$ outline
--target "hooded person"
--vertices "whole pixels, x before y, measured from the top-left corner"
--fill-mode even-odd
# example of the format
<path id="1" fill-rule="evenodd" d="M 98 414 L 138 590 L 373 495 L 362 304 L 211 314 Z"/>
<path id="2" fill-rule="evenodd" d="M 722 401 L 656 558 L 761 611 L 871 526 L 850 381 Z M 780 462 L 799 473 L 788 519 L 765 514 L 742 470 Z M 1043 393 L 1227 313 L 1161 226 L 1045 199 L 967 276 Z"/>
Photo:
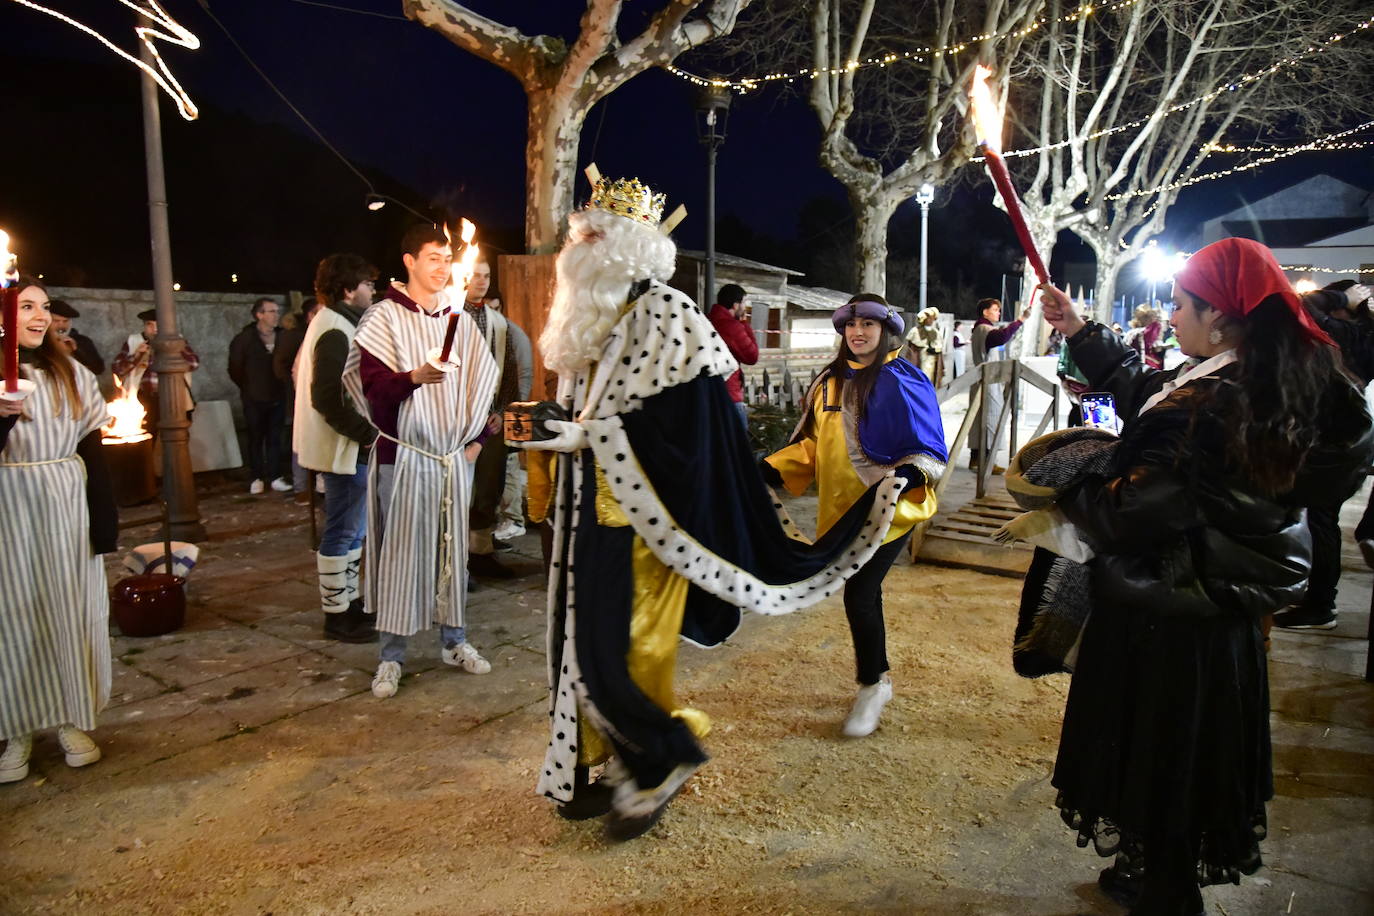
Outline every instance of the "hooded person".
<path id="1" fill-rule="evenodd" d="M 913 326 L 906 336 L 906 341 L 909 347 L 908 359 L 924 372 L 934 386 L 940 386 L 943 374 L 943 354 L 944 348 L 943 331 L 939 322 L 939 312 L 936 307 L 930 306 L 917 313 Z"/>
<path id="2" fill-rule="evenodd" d="M 879 548 L 904 482 L 889 474 L 876 476 L 852 508 L 815 545 L 804 542 L 762 480 L 725 382 L 738 367 L 718 333 L 690 298 L 663 283 L 673 274 L 676 248 L 658 228 L 664 201 L 637 180 L 597 180 L 588 207 L 571 215 L 569 237 L 557 260 L 557 285 L 549 320 L 539 342 L 546 364 L 558 374 L 557 403 L 571 420 L 547 422 L 555 438 L 521 445 L 557 455 L 551 497 L 554 523 L 548 593 L 551 738 L 536 791 L 560 803 L 559 813 L 574 820 L 609 813 L 607 836 L 623 841 L 649 830 L 690 775 L 708 759 L 699 742 L 711 726 L 706 715 L 675 700 L 672 679 L 679 636 L 701 646 L 716 646 L 738 627 L 741 607 L 765 614 L 784 613 L 814 604 L 834 592 Z M 590 782 L 590 767 L 608 762 L 601 779 Z M 531 499 L 540 491 L 531 460 Z"/>

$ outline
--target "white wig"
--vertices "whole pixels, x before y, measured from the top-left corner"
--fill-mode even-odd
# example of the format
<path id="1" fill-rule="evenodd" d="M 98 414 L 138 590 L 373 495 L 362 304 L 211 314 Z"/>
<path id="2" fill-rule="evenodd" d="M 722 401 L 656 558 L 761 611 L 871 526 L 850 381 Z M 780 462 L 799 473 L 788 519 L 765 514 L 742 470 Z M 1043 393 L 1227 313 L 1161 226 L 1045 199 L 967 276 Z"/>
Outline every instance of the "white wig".
<path id="1" fill-rule="evenodd" d="M 556 261 L 557 284 L 551 311 L 539 342 L 545 364 L 561 374 L 576 374 L 598 359 L 606 336 L 617 321 L 634 282 L 646 278 L 666 282 L 674 271 L 676 250 L 674 243 L 655 229 L 604 210 L 593 209 L 571 213 L 568 238 Z"/>

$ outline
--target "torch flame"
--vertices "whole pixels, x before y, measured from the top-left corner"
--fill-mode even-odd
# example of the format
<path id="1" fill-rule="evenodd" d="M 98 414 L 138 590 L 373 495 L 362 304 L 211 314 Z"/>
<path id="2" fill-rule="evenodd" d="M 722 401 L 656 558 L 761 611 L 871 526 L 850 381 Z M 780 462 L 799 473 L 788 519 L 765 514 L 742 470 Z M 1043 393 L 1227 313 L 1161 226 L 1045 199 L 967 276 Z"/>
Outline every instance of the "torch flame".
<path id="1" fill-rule="evenodd" d="M 17 260 L 17 255 L 9 250 L 10 236 L 4 230 L 0 230 L 0 288 L 7 288 L 18 279 Z"/>
<path id="2" fill-rule="evenodd" d="M 971 111 L 979 143 L 988 146 L 995 152 L 1001 152 L 1002 119 L 987 82 L 993 71 L 987 66 L 980 64 L 976 67 L 970 91 Z"/>
<path id="3" fill-rule="evenodd" d="M 138 399 L 136 389 L 125 390 L 119 378 L 115 375 L 116 396 L 108 405 L 111 421 L 102 428 L 102 444 L 122 444 L 139 442 L 151 438 L 151 434 L 144 430 L 145 409 Z"/>
<path id="4" fill-rule="evenodd" d="M 463 244 L 462 254 L 455 261 L 450 280 L 450 287 L 460 292 L 465 290 L 471 278 L 480 254 L 480 247 L 473 243 L 477 226 L 464 217 L 460 225 L 460 238 Z M 452 238 L 445 226 L 444 233 L 452 244 Z"/>

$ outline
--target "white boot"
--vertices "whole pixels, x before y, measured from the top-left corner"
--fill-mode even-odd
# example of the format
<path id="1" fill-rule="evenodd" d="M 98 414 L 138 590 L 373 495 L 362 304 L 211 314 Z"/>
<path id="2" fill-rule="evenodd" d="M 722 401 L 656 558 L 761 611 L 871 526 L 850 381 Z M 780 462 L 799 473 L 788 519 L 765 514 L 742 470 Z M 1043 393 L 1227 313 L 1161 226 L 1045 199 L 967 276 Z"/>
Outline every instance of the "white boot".
<path id="1" fill-rule="evenodd" d="M 317 569 L 322 607 L 325 613 L 341 613 L 347 610 L 349 603 L 349 594 L 347 572 L 348 556 L 328 556 L 320 554 L 317 558 Z"/>
<path id="2" fill-rule="evenodd" d="M 23 735 L 10 738 L 4 752 L 0 757 L 0 784 L 17 782 L 26 778 L 29 772 L 29 762 L 32 746 L 32 735 Z"/>
<path id="3" fill-rule="evenodd" d="M 362 546 L 350 551 L 346 556 L 347 564 L 346 571 L 347 591 L 346 600 L 350 604 L 361 597 L 361 569 L 363 550 Z"/>
<path id="4" fill-rule="evenodd" d="M 863 737 L 869 735 L 877 728 L 883 707 L 893 698 L 893 688 L 888 674 L 884 673 L 877 684 L 860 687 L 851 711 L 843 726 L 843 734 L 849 737 Z"/>

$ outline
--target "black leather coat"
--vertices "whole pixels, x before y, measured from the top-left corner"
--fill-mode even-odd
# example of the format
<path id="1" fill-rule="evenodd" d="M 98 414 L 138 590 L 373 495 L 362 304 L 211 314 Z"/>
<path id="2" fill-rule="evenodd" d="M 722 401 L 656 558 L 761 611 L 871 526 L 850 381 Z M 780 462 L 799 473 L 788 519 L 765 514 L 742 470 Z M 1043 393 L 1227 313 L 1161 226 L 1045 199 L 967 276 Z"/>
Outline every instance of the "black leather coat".
<path id="1" fill-rule="evenodd" d="M 1092 566 L 1095 603 L 1121 603 L 1159 615 L 1240 615 L 1256 617 L 1297 601 L 1305 590 L 1312 549 L 1302 506 L 1339 504 L 1357 489 L 1374 455 L 1374 429 L 1362 394 L 1344 378 L 1334 378 L 1322 405 L 1312 405 L 1327 421 L 1291 492 L 1269 498 L 1227 465 L 1224 446 L 1227 419 L 1211 411 L 1217 389 L 1235 369 L 1227 366 L 1219 374 L 1178 388 L 1147 413 L 1137 415 L 1145 400 L 1178 374 L 1178 370 L 1155 371 L 1142 366 L 1137 353 L 1101 324 L 1091 323 L 1068 341 L 1074 359 L 1097 391 L 1111 391 L 1125 424 L 1113 479 L 1086 482 L 1059 503 L 1098 555 Z"/>

